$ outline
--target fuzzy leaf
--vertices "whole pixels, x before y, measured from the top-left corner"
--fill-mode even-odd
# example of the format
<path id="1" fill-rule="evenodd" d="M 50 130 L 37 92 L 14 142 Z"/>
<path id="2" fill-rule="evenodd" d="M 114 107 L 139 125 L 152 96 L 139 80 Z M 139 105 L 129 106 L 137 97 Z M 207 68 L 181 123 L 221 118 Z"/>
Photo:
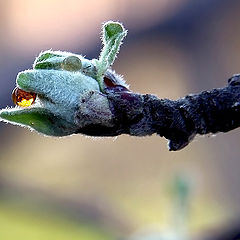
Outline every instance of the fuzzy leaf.
<path id="1" fill-rule="evenodd" d="M 18 108 L 20 109 L 16 109 L 2 110 L 0 113 L 0 118 L 2 118 L 5 122 L 9 122 L 13 124 L 21 125 L 29 127 L 31 129 L 33 129 L 46 135 L 55 136 L 63 136 L 71 134 L 74 132 L 72 125 L 60 118 L 55 116 L 49 111 L 45 109 L 41 108 L 30 108 L 22 109 Z"/>
<path id="2" fill-rule="evenodd" d="M 103 76 L 107 70 L 114 62 L 116 58 L 120 48 L 122 41 L 127 34 L 127 32 L 121 23 L 109 21 L 110 22 L 106 22 L 103 26 L 102 38 L 103 46 L 102 50 L 100 54 L 99 60 L 96 60 L 97 74 L 97 80 L 99 83 L 101 88 L 103 84 Z"/>

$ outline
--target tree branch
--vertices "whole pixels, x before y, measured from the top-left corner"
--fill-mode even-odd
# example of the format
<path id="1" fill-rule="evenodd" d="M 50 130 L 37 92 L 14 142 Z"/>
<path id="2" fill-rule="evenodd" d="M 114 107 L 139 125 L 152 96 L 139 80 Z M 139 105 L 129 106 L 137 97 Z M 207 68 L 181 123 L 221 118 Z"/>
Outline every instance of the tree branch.
<path id="1" fill-rule="evenodd" d="M 123 87 L 117 86 L 105 89 L 106 95 L 104 95 L 108 100 L 113 117 L 111 126 L 102 125 L 98 123 L 94 124 L 90 124 L 80 128 L 76 133 L 81 133 L 93 136 L 116 136 L 122 134 L 128 134 L 134 136 L 142 136 L 151 135 L 155 133 L 169 139 L 169 151 L 176 151 L 181 149 L 188 145 L 191 140 L 198 134 L 202 135 L 210 133 L 227 132 L 240 126 L 240 75 L 235 75 L 228 80 L 228 86 L 221 88 L 208 91 L 204 91 L 198 94 L 191 94 L 175 101 L 167 99 L 160 99 L 153 95 L 148 94 L 144 95 L 131 92 Z M 82 112 L 78 112 L 77 117 L 82 119 L 87 116 L 83 116 Z"/>
<path id="2" fill-rule="evenodd" d="M 2 121 L 27 127 L 45 135 L 57 137 L 80 133 L 92 136 L 115 136 L 123 134 L 128 134 L 134 136 L 147 136 L 155 133 L 168 139 L 170 151 L 176 151 L 182 149 L 198 134 L 204 135 L 210 133 L 227 132 L 240 126 L 240 75 L 236 75 L 229 79 L 228 85 L 224 88 L 205 91 L 198 94 L 190 95 L 175 101 L 166 99 L 161 99 L 149 94 L 143 95 L 131 92 L 123 79 L 110 68 L 116 58 L 123 40 L 128 32 L 120 22 L 107 21 L 102 28 L 102 37 L 103 47 L 98 59 L 90 60 L 80 55 L 65 52 L 48 50 L 40 53 L 34 62 L 33 69 L 20 72 L 16 78 L 17 87 L 13 92 L 13 100 L 17 106 L 13 108 L 7 108 L 0 110 L 0 121 Z"/>

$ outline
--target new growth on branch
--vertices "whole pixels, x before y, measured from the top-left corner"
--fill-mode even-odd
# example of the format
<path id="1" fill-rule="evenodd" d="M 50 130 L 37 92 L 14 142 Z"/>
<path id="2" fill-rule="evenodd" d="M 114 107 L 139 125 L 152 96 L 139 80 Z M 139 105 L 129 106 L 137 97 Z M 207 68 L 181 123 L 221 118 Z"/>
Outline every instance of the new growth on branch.
<path id="1" fill-rule="evenodd" d="M 121 23 L 110 21 L 103 24 L 102 31 L 102 40 L 103 46 L 99 58 L 90 60 L 80 55 L 67 52 L 50 50 L 41 52 L 34 62 L 32 69 L 20 72 L 17 76 L 15 89 L 12 94 L 13 101 L 17 105 L 13 108 L 5 108 L 0 111 L 0 120 L 6 122 L 29 128 L 45 135 L 59 137 L 78 133 L 93 136 L 109 137 L 127 134 L 134 136 L 147 136 L 155 133 L 169 139 L 169 150 L 175 151 L 183 148 L 198 134 L 204 135 L 210 133 L 227 132 L 240 126 L 240 75 L 235 75 L 230 78 L 226 87 L 189 95 L 178 100 L 160 99 L 156 96 L 149 94 L 141 94 L 132 92 L 121 76 L 111 69 L 118 53 L 123 40 L 126 36 L 127 32 Z"/>

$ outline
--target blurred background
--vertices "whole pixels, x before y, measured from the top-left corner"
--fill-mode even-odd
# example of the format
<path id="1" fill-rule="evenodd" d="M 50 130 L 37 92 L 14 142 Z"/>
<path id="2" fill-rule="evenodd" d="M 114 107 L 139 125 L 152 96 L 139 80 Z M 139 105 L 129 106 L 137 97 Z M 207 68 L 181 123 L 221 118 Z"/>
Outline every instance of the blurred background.
<path id="1" fill-rule="evenodd" d="M 78 135 L 56 139 L 42 136 L 18 127 L 0 123 L 0 240 L 27 240 L 64 239 L 109 240 L 115 239 L 128 240 L 182 240 L 193 239 L 206 240 L 237 239 L 240 235 L 240 150 L 239 145 L 240 135 L 239 128 L 229 133 L 198 137 L 188 146 L 179 152 L 168 152 L 166 139 L 155 136 L 140 138 L 125 136 L 114 138 L 91 138 Z M 240 70 L 240 0 L 87 0 L 0 0 L 0 107 L 13 106 L 10 93 L 15 86 L 15 79 L 18 72 L 32 67 L 32 63 L 40 51 L 49 49 L 69 51 L 85 55 L 89 58 L 97 58 L 101 48 L 100 33 L 102 22 L 109 20 L 120 20 L 129 31 L 113 69 L 125 77 L 132 91 L 143 93 L 151 93 L 163 98 L 177 99 L 187 94 L 225 86 L 229 77 Z"/>

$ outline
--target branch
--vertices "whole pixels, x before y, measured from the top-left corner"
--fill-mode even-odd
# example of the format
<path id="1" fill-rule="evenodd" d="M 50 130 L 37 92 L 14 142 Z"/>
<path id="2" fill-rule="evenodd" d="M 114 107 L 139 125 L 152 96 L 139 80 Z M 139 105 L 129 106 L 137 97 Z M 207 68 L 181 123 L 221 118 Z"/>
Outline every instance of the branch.
<path id="1" fill-rule="evenodd" d="M 193 139 L 196 134 L 205 134 L 229 131 L 240 126 L 240 75 L 233 76 L 229 81 L 227 87 L 190 95 L 175 101 L 166 99 L 161 99 L 149 94 L 143 95 L 131 92 L 123 79 L 110 68 L 116 58 L 123 40 L 128 32 L 121 23 L 109 21 L 103 25 L 102 36 L 103 48 L 98 59 L 90 60 L 80 55 L 67 52 L 49 50 L 41 53 L 34 62 L 33 69 L 20 72 L 17 77 L 16 83 L 17 87 L 13 92 L 13 101 L 17 106 L 13 108 L 5 108 L 0 111 L 0 120 L 14 124 L 27 127 L 48 136 L 63 136 L 80 133 L 92 136 L 117 136 L 123 134 L 128 134 L 134 136 L 146 136 L 156 133 L 169 139 L 169 149 L 173 151 L 182 149 Z"/>
<path id="2" fill-rule="evenodd" d="M 79 129 L 76 133 L 80 133 L 93 136 L 116 136 L 122 134 L 128 134 L 134 136 L 144 136 L 151 135 L 155 133 L 168 139 L 169 141 L 169 150 L 176 151 L 183 148 L 198 134 L 202 135 L 210 133 L 227 132 L 240 126 L 240 75 L 234 75 L 228 82 L 227 87 L 202 92 L 198 94 L 191 94 L 175 101 L 167 99 L 160 99 L 153 95 L 148 94 L 144 95 L 131 92 L 126 89 L 112 88 L 107 91 L 106 97 L 110 104 L 110 108 L 113 115 L 113 125 L 108 127 L 98 123 L 86 125 L 85 127 Z M 87 120 L 89 116 L 79 111 L 76 118 Z"/>

